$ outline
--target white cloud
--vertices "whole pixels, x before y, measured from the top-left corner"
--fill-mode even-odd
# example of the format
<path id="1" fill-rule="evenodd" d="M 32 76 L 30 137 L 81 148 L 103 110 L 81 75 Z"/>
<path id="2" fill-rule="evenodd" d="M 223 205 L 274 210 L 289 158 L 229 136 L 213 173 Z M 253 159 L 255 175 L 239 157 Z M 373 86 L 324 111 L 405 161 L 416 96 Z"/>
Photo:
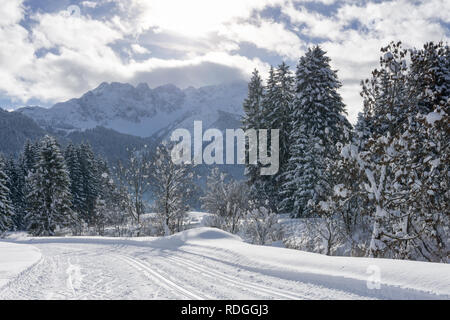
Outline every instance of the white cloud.
<path id="1" fill-rule="evenodd" d="M 4 0 L 0 6 L 0 27 L 8 26 L 14 24 L 18 23 L 22 19 L 24 10 L 23 4 L 23 0 L 9 0 L 5 2 L 4 3 Z"/>
<path id="2" fill-rule="evenodd" d="M 284 24 L 271 21 L 263 20 L 257 25 L 249 23 L 227 25 L 222 27 L 219 34 L 237 42 L 248 42 L 254 44 L 256 47 L 275 52 L 284 57 L 296 60 L 302 53 L 303 41 L 294 33 L 288 30 Z"/>
<path id="3" fill-rule="evenodd" d="M 20 25 L 12 23 L 0 30 L 0 41 L 5 44 L 0 52 L 0 90 L 13 99 L 19 99 L 25 103 L 32 98 L 53 102 L 64 100 L 77 96 L 105 81 L 135 82 L 139 80 L 146 80 L 158 86 L 162 78 L 181 86 L 195 85 L 207 85 L 212 81 L 218 83 L 221 78 L 220 73 L 226 73 L 232 79 L 248 77 L 254 67 L 265 70 L 269 67 L 258 59 L 251 59 L 237 55 L 231 55 L 226 52 L 215 51 L 182 59 L 171 59 L 151 58 L 141 61 L 130 60 L 124 61 L 110 46 L 127 35 L 113 23 L 100 21 L 84 16 L 75 16 L 67 17 L 57 13 L 51 13 L 33 15 L 36 24 L 30 33 Z M 146 48 L 138 44 L 132 44 L 131 48 L 136 53 L 150 53 Z M 181 78 L 174 75 L 182 69 L 187 73 Z M 50 50 L 38 57 L 35 53 L 43 49 Z M 174 80 L 160 76 L 165 73 L 171 74 Z M 209 76 L 216 71 L 216 76 Z"/>
<path id="4" fill-rule="evenodd" d="M 138 44 L 132 44 L 131 47 L 134 53 L 139 54 L 148 54 L 151 52 L 146 48 L 145 48 Z"/>
<path id="5" fill-rule="evenodd" d="M 321 39 L 321 44 L 331 58 L 333 68 L 339 69 L 339 76 L 344 85 L 341 91 L 348 108 L 351 120 L 355 120 L 361 105 L 359 81 L 369 76 L 372 69 L 377 66 L 380 48 L 392 40 L 402 40 L 406 46 L 420 46 L 426 41 L 448 40 L 449 29 L 440 22 L 450 23 L 450 2 L 443 0 L 418 1 L 396 0 L 375 3 L 347 0 L 337 10 L 329 13 L 312 11 L 306 3 L 313 0 L 294 1 L 290 0 L 238 0 L 222 1 L 200 0 L 185 1 L 179 0 L 114 0 L 82 1 L 80 7 L 100 9 L 106 2 L 114 2 L 116 11 L 109 12 L 108 19 L 84 15 L 67 17 L 61 13 L 33 13 L 31 9 L 24 7 L 22 0 L 8 0 L 0 9 L 0 91 L 3 96 L 24 101 L 34 98 L 50 103 L 78 96 L 104 81 L 120 81 L 127 82 L 148 81 L 152 86 L 172 82 L 180 86 L 203 85 L 249 76 L 255 66 L 265 75 L 269 65 L 261 59 L 253 59 L 234 53 L 246 42 L 283 59 L 297 60 L 303 53 L 307 39 Z M 281 5 L 281 11 L 291 22 L 276 21 L 261 15 L 261 9 Z M 27 11 L 33 21 L 28 30 L 19 24 Z M 319 0 L 325 5 L 334 4 L 336 0 Z"/>
<path id="6" fill-rule="evenodd" d="M 91 1 L 82 1 L 81 4 L 84 7 L 92 8 L 96 8 L 98 4 L 97 2 Z"/>
<path id="7" fill-rule="evenodd" d="M 448 39 L 448 31 L 439 20 L 449 23 L 450 2 L 443 0 L 433 0 L 414 3 L 407 0 L 395 0 L 383 2 L 362 4 L 358 1 L 349 1 L 339 8 L 335 14 L 328 16 L 309 10 L 301 6 L 294 7 L 292 1 L 281 9 L 287 15 L 293 23 L 299 26 L 303 25 L 299 32 L 309 37 L 323 38 L 322 46 L 327 52 L 332 61 L 332 66 L 339 70 L 338 74 L 343 83 L 341 92 L 348 107 L 349 117 L 352 121 L 356 120 L 357 112 L 361 110 L 362 102 L 359 92 L 360 88 L 357 84 L 360 80 L 369 77 L 371 72 L 378 64 L 381 47 L 386 45 L 391 41 L 402 41 L 405 47 L 419 47 L 428 41 L 438 41 Z"/>
<path id="8" fill-rule="evenodd" d="M 128 15 L 133 17 L 133 27 L 139 32 L 152 28 L 156 28 L 161 30 L 198 38 L 216 32 L 226 23 L 249 18 L 254 10 L 260 10 L 268 6 L 272 6 L 281 4 L 286 0 L 240 0 L 222 1 L 200 0 L 181 1 L 179 0 L 118 0 L 124 9 L 128 11 Z"/>

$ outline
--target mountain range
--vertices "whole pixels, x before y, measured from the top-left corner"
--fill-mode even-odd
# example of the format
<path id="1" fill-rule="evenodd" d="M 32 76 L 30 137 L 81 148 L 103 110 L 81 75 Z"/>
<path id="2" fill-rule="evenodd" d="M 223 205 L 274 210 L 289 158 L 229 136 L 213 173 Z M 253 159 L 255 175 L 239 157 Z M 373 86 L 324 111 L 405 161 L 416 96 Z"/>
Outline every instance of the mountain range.
<path id="1" fill-rule="evenodd" d="M 157 87 L 153 89 L 144 83 L 134 86 L 130 84 L 113 82 L 109 83 L 104 82 L 94 89 L 85 93 L 81 97 L 58 103 L 49 108 L 30 106 L 11 112 L 0 110 L 0 152 L 6 154 L 16 154 L 21 151 L 26 139 L 35 140 L 46 134 L 50 134 L 57 137 L 60 143 L 64 145 L 71 141 L 75 143 L 89 142 L 95 151 L 112 162 L 127 157 L 127 148 L 139 148 L 145 145 L 155 145 L 168 137 L 175 128 L 185 128 L 192 132 L 194 121 L 199 120 L 203 121 L 203 130 L 210 128 L 225 129 L 239 128 L 243 111 L 242 104 L 247 94 L 247 84 L 243 82 L 235 82 L 212 86 L 182 89 L 170 84 Z M 232 167 L 224 169 L 236 177 L 242 176 L 243 168 Z"/>
<path id="2" fill-rule="evenodd" d="M 122 133 L 142 137 L 158 137 L 168 133 L 175 128 L 181 128 L 192 129 L 194 120 L 202 120 L 204 129 L 218 124 L 232 128 L 239 126 L 239 118 L 242 113 L 242 104 L 247 92 L 246 82 L 235 82 L 226 84 L 196 88 L 190 87 L 183 90 L 170 84 L 151 89 L 144 82 L 135 87 L 130 84 L 113 82 L 109 83 L 104 82 L 94 89 L 77 98 L 56 104 L 48 109 L 37 107 L 25 107 L 16 111 L 34 120 L 40 127 L 57 131 L 68 134 L 75 131 L 83 131 L 101 126 Z"/>

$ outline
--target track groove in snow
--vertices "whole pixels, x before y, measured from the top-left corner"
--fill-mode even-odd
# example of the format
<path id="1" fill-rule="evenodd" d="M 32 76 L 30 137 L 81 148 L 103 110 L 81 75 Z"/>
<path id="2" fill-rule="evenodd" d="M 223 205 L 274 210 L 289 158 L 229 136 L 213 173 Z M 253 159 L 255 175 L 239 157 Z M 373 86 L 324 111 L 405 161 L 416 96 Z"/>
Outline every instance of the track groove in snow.
<path id="1" fill-rule="evenodd" d="M 0 299 L 200 299 L 385 299 L 450 299 L 450 266 L 441 264 L 363 258 L 329 257 L 281 248 L 254 246 L 243 242 L 237 237 L 216 229 L 208 228 L 197 228 L 168 237 L 156 238 L 114 238 L 98 237 L 34 238 L 16 241 L 18 243 L 31 244 L 41 252 L 42 256 L 38 263 L 8 280 L 7 284 L 0 289 Z M 374 264 L 379 265 L 382 271 L 382 285 L 380 290 L 368 290 L 366 283 L 366 267 Z M 13 261 L 2 259 L 8 263 Z"/>
<path id="2" fill-rule="evenodd" d="M 123 255 L 116 255 L 116 257 L 125 261 L 140 271 L 144 273 L 147 277 L 151 279 L 155 279 L 159 280 L 158 282 L 181 294 L 181 295 L 187 299 L 204 300 L 205 298 L 197 294 L 191 292 L 185 289 L 179 285 L 165 277 L 158 272 L 152 269 L 150 265 L 143 261 L 139 261 L 136 259 L 129 256 Z"/>
<path id="3" fill-rule="evenodd" d="M 199 264 L 194 264 L 178 257 L 170 256 L 165 257 L 181 266 L 187 267 L 203 275 L 206 275 L 213 279 L 219 279 L 223 281 L 227 284 L 233 285 L 246 288 L 250 291 L 255 291 L 263 296 L 277 297 L 281 299 L 291 299 L 295 300 L 302 299 L 310 299 L 305 296 L 294 295 L 288 292 L 279 290 L 272 288 L 256 284 L 253 284 L 242 279 L 234 279 L 220 272 L 213 271 L 204 267 Z"/>

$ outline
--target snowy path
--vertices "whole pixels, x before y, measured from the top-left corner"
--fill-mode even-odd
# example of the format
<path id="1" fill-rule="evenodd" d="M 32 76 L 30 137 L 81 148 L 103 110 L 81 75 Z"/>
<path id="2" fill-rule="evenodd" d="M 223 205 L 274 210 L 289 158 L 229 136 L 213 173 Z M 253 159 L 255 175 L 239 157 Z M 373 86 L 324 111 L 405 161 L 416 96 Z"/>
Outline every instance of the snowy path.
<path id="1" fill-rule="evenodd" d="M 348 258 L 332 258 L 281 248 L 254 246 L 242 242 L 237 238 L 224 232 L 206 227 L 187 231 L 168 238 L 150 238 L 128 239 L 88 237 L 58 238 L 38 238 L 20 241 L 32 245 L 41 251 L 42 257 L 37 264 L 14 277 L 0 289 L 0 299 L 200 299 L 366 299 L 389 298 L 414 299 L 423 298 L 450 298 L 450 269 L 448 265 L 413 262 Z M 368 289 L 366 268 L 375 263 L 381 268 L 381 289 Z"/>

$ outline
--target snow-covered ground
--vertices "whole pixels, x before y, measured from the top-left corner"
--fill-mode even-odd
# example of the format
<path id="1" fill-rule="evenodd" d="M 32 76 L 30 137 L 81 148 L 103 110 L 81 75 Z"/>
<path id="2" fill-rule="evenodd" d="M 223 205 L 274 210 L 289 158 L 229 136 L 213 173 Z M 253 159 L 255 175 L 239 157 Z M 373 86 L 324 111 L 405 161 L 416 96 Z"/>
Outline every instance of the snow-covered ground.
<path id="1" fill-rule="evenodd" d="M 33 266 L 38 263 L 41 258 L 41 253 L 36 247 L 28 245 L 11 243 L 9 242 L 0 242 L 0 289 L 8 283 L 8 282 L 17 277 L 22 273 L 24 273 Z"/>
<path id="2" fill-rule="evenodd" d="M 18 237 L 0 242 L 0 274 L 3 278 L 0 288 L 0 298 L 5 299 L 375 299 L 379 298 L 420 299 L 450 299 L 450 266 L 445 264 L 380 259 L 332 257 L 283 248 L 251 245 L 233 235 L 217 229 L 200 227 L 162 238 L 114 238 L 92 237 L 30 238 Z M 35 248 L 43 254 L 41 259 Z"/>

